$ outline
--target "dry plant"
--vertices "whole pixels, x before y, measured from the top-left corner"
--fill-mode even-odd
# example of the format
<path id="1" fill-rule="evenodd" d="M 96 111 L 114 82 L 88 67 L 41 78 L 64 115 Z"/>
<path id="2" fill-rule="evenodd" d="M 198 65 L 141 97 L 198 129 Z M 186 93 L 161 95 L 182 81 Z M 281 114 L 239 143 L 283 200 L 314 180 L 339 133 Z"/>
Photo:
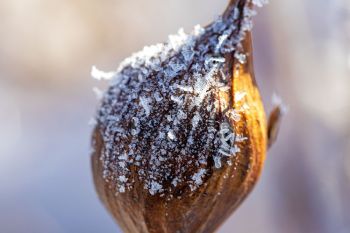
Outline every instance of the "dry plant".
<path id="1" fill-rule="evenodd" d="M 254 76 L 251 31 L 254 6 L 262 6 L 265 1 L 249 0 L 231 0 L 223 15 L 204 28 L 196 26 L 191 34 L 187 35 L 181 29 L 177 35 L 171 35 L 166 43 L 146 47 L 123 62 L 116 73 L 104 73 L 93 68 L 93 75 L 99 78 L 111 78 L 110 88 L 104 94 L 96 119 L 96 125 L 93 135 L 93 148 L 92 165 L 95 185 L 100 198 L 121 227 L 124 232 L 165 233 L 183 232 L 187 233 L 214 232 L 233 212 L 250 192 L 258 179 L 262 169 L 267 147 L 275 138 L 281 110 L 278 106 L 273 112 L 267 125 L 263 106 Z"/>

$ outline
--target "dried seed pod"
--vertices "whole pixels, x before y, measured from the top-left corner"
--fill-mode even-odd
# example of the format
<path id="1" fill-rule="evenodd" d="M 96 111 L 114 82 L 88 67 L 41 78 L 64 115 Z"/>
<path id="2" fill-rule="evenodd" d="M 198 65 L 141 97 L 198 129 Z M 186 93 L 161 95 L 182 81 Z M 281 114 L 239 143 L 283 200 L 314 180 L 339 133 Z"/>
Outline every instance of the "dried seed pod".
<path id="1" fill-rule="evenodd" d="M 251 18 L 254 14 L 253 5 L 259 5 L 261 1 L 241 0 L 232 0 L 223 16 L 204 28 L 197 26 L 189 36 L 180 30 L 178 35 L 170 36 L 168 42 L 149 47 L 127 59 L 121 64 L 102 100 L 96 119 L 97 123 L 93 136 L 93 149 L 92 164 L 95 184 L 100 198 L 125 232 L 165 233 L 176 232 L 214 232 L 238 206 L 252 189 L 259 176 L 264 161 L 267 143 L 266 121 L 263 107 L 253 74 L 251 38 Z"/>

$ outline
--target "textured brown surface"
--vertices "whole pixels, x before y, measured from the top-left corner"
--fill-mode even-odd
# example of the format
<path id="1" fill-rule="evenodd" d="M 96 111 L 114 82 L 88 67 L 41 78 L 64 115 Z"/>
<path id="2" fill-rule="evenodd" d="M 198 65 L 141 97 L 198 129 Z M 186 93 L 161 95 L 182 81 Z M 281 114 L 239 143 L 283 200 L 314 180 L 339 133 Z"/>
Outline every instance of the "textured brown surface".
<path id="1" fill-rule="evenodd" d="M 243 103 L 250 107 L 243 113 L 243 118 L 239 123 L 237 131 L 249 139 L 240 144 L 240 153 L 231 158 L 233 166 L 225 165 L 220 169 L 212 169 L 201 187 L 193 192 L 188 192 L 184 190 L 182 195 L 174 195 L 179 198 L 168 199 L 159 195 L 152 196 L 143 187 L 142 182 L 137 182 L 131 191 L 115 194 L 115 190 L 110 187 L 102 177 L 103 168 L 100 158 L 104 145 L 97 126 L 94 133 L 95 151 L 92 157 L 92 165 L 95 184 L 99 195 L 102 201 L 121 227 L 124 232 L 161 233 L 175 232 L 194 233 L 207 233 L 214 232 L 239 205 L 250 191 L 259 177 L 265 156 L 266 146 L 266 127 L 265 116 L 259 93 L 255 83 L 252 67 L 251 53 L 245 66 L 233 61 L 233 91 L 232 96 L 224 96 L 220 98 L 228 98 L 235 108 L 240 108 Z M 245 92 L 244 101 L 236 102 L 233 95 L 237 92 Z M 251 52 L 251 39 L 249 34 L 243 44 Z"/>

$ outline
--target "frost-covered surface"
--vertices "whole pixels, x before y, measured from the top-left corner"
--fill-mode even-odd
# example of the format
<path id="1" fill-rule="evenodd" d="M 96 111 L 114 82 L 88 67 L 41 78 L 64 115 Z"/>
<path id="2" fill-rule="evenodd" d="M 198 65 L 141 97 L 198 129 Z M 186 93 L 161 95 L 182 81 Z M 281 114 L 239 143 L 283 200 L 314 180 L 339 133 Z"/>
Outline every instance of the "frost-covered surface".
<path id="1" fill-rule="evenodd" d="M 133 188 L 135 182 L 141 183 L 151 195 L 172 193 L 175 189 L 187 189 L 194 191 L 203 184 L 206 176 L 212 169 L 219 169 L 225 165 L 232 165 L 231 158 L 240 151 L 239 144 L 248 138 L 238 135 L 234 127 L 234 122 L 240 121 L 240 109 L 227 108 L 230 104 L 219 98 L 219 94 L 231 93 L 231 81 L 232 73 L 225 59 L 234 57 L 241 63 L 246 63 L 246 57 L 240 43 L 244 38 L 246 32 L 252 28 L 251 17 L 256 13 L 248 7 L 248 1 L 241 1 L 237 7 L 233 6 L 229 13 L 215 21 L 205 29 L 197 25 L 189 36 L 181 28 L 176 35 L 169 36 L 167 43 L 146 47 L 140 52 L 136 53 L 122 62 L 116 74 L 101 72 L 94 68 L 93 72 L 97 78 L 112 78 L 110 87 L 104 95 L 97 119 L 104 144 L 101 158 L 104 168 L 103 176 L 118 192 L 122 193 Z M 244 98 L 245 93 L 235 93 L 237 101 Z M 259 7 L 264 1 L 253 0 Z"/>
<path id="2" fill-rule="evenodd" d="M 97 66 L 93 66 L 91 72 L 91 76 L 96 79 L 99 80 L 104 80 L 102 79 L 108 80 L 112 79 L 116 74 L 115 72 L 105 72 L 100 70 L 95 67 Z"/>

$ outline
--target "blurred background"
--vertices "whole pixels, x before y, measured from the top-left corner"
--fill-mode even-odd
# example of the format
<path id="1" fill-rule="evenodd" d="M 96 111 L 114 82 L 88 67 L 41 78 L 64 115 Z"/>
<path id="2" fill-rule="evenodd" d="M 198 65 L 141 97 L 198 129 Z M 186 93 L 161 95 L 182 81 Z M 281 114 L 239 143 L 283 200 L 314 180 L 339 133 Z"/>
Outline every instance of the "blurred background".
<path id="1" fill-rule="evenodd" d="M 144 46 L 165 40 L 168 34 L 175 33 L 179 27 L 184 27 L 188 33 L 197 22 L 204 25 L 221 13 L 227 4 L 228 0 L 92 0 L 88 1 L 78 0 L 1 0 L 0 5 L 0 233 L 106 233 L 121 232 L 105 210 L 95 194 L 90 169 L 90 135 L 92 130 L 88 123 L 95 111 L 98 102 L 92 90 L 96 86 L 104 89 L 107 85 L 90 78 L 91 65 L 95 65 L 104 70 L 115 70 L 121 60 Z M 254 29 L 255 66 L 257 78 L 267 110 L 271 110 L 271 97 L 273 92 L 277 92 L 289 107 L 289 113 L 284 117 L 278 141 L 269 152 L 262 177 L 254 191 L 238 210 L 220 229 L 218 233 L 350 233 L 350 0 L 271 0 L 269 5 L 259 10 Z"/>

